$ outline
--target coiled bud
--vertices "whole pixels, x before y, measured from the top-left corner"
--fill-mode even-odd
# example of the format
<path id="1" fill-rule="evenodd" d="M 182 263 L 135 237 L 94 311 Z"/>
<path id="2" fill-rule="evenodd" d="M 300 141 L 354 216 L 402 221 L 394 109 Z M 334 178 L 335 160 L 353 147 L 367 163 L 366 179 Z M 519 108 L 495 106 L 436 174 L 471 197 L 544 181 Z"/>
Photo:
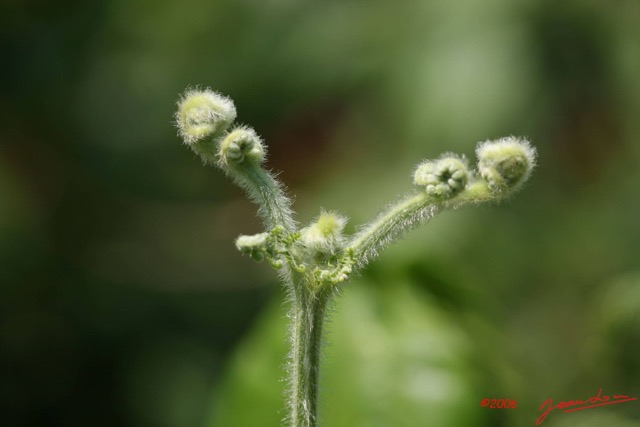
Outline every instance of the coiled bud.
<path id="1" fill-rule="evenodd" d="M 193 150 L 200 154 L 199 150 L 196 143 L 208 138 L 217 136 L 224 132 L 236 118 L 236 110 L 233 101 L 226 97 L 220 94 L 207 89 L 206 90 L 188 89 L 178 102 L 178 110 L 175 116 L 179 134 L 182 138 L 185 144 L 189 145 Z"/>
<path id="2" fill-rule="evenodd" d="M 518 188 L 527 180 L 536 164 L 536 150 L 531 146 L 527 140 L 518 138 L 511 136 L 495 141 L 489 141 L 479 144 L 476 150 L 478 161 L 478 170 L 480 175 L 487 183 L 490 189 L 495 192 L 503 192 L 512 191 Z"/>
<path id="3" fill-rule="evenodd" d="M 433 197 L 444 198 L 449 198 L 454 196 L 461 192 L 466 186 L 469 179 L 469 171 L 467 159 L 451 155 L 446 155 L 436 160 L 426 161 L 419 165 L 414 174 L 414 184 L 425 187 L 426 193 Z"/>
<path id="4" fill-rule="evenodd" d="M 260 138 L 253 129 L 246 127 L 239 127 L 228 133 L 226 137 L 220 142 L 219 155 L 221 161 L 227 164 L 232 163 L 241 163 L 247 160 L 254 163 L 261 164 L 265 159 L 265 150 L 264 145 Z"/>

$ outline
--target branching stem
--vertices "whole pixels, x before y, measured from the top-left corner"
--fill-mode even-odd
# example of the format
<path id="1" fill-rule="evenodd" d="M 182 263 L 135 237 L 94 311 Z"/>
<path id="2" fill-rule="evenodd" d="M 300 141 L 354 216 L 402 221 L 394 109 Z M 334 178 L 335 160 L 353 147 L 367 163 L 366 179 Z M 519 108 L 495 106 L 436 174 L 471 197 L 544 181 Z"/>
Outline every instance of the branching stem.
<path id="1" fill-rule="evenodd" d="M 317 405 L 322 328 L 328 302 L 338 286 L 378 254 L 380 250 L 406 233 L 429 220 L 442 210 L 453 209 L 466 204 L 498 200 L 511 194 L 526 181 L 535 165 L 536 151 L 526 140 L 512 137 L 481 143 L 476 150 L 478 161 L 477 173 L 471 170 L 465 157 L 448 154 L 420 164 L 414 173 L 414 183 L 420 190 L 392 205 L 348 240 L 342 233 L 347 219 L 335 213 L 323 211 L 313 224 L 298 230 L 291 208 L 291 202 L 278 180 L 261 166 L 265 159 L 266 147 L 253 128 L 240 126 L 228 131 L 236 116 L 235 106 L 229 98 L 212 91 L 195 89 L 187 91 L 177 104 L 176 124 L 185 144 L 201 156 L 205 164 L 216 164 L 238 183 L 259 207 L 259 212 L 268 230 L 251 236 L 240 236 L 236 241 L 237 248 L 257 260 L 267 259 L 273 267 L 280 270 L 292 302 L 290 339 L 291 347 L 288 366 L 288 421 L 292 427 L 315 427 L 317 423 Z"/>

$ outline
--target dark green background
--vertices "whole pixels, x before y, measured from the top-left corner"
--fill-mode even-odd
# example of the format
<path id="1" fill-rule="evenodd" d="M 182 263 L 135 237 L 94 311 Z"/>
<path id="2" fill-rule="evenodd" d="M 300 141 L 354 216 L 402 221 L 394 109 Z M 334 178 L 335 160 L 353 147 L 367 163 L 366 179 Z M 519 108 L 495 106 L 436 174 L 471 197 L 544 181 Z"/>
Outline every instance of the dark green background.
<path id="1" fill-rule="evenodd" d="M 451 150 L 472 157 L 476 142 L 512 134 L 528 136 L 539 151 L 539 166 L 522 192 L 502 205 L 472 207 L 442 215 L 389 250 L 346 290 L 334 310 L 323 367 L 321 418 L 325 426 L 531 426 L 543 401 L 587 398 L 599 391 L 640 396 L 640 8 L 638 1 L 451 1 L 367 2 L 144 0 L 54 2 L 7 0 L 0 5 L 0 426 L 119 426 L 123 427 L 276 426 L 284 415 L 281 394 L 286 310 L 275 273 L 234 251 L 234 237 L 261 231 L 253 205 L 216 170 L 205 167 L 180 143 L 171 121 L 178 95 L 188 86 L 210 87 L 235 99 L 241 123 L 251 124 L 269 145 L 269 164 L 289 187 L 302 223 L 312 220 L 322 206 L 350 216 L 349 232 L 411 186 L 410 173 L 419 161 Z M 640 403 L 634 402 L 571 414 L 553 413 L 544 426 L 640 426 Z M 482 397 L 517 399 L 518 409 L 492 410 L 479 407 Z"/>

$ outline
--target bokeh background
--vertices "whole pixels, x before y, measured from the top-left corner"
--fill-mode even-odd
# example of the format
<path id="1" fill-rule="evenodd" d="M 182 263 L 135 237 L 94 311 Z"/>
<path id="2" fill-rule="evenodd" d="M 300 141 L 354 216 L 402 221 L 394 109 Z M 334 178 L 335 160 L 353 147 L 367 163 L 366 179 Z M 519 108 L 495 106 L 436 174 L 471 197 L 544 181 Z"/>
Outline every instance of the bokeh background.
<path id="1" fill-rule="evenodd" d="M 233 250 L 234 237 L 261 231 L 254 207 L 217 169 L 205 168 L 179 141 L 171 121 L 177 97 L 188 86 L 211 87 L 235 99 L 240 122 L 252 125 L 269 143 L 270 163 L 290 189 L 300 221 L 308 222 L 324 207 L 350 216 L 349 232 L 410 187 L 410 173 L 419 161 L 450 150 L 472 157 L 476 142 L 512 134 L 528 136 L 539 150 L 539 166 L 524 191 L 505 203 L 445 213 L 389 250 L 346 289 L 335 305 L 322 366 L 321 426 L 532 426 L 544 400 L 584 399 L 599 392 L 640 397 L 640 3 L 636 1 L 532 0 L 369 2 L 141 0 L 51 2 L 7 0 L 0 5 L 0 426 L 46 426 L 195 427 L 278 426 L 284 415 L 282 369 L 286 345 L 285 304 L 275 273 Z M 546 426 L 640 426 L 639 401 L 568 414 L 551 413 Z M 482 398 L 517 399 L 518 409 L 482 409 Z"/>

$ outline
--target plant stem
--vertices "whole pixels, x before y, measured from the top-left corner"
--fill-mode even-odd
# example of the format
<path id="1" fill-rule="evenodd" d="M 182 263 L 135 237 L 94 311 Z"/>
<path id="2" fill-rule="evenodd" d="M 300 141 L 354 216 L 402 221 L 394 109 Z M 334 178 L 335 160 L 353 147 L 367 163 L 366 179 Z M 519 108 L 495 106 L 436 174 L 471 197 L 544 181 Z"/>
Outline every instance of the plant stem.
<path id="1" fill-rule="evenodd" d="M 258 166 L 248 162 L 244 162 L 239 164 L 231 164 L 224 168 L 225 172 L 236 180 L 239 185 L 245 189 L 249 196 L 259 207 L 259 213 L 266 225 L 267 229 L 271 229 L 277 226 L 282 226 L 286 233 L 292 233 L 295 229 L 295 222 L 292 217 L 292 213 L 290 205 L 290 201 L 286 196 L 285 192 L 282 186 L 272 174 Z"/>
<path id="2" fill-rule="evenodd" d="M 360 268 L 367 262 L 375 257 L 382 248 L 392 242 L 406 232 L 432 218 L 438 213 L 439 207 L 430 196 L 425 193 L 415 193 L 389 207 L 370 223 L 364 227 L 354 236 L 347 247 L 352 249 Z"/>
<path id="3" fill-rule="evenodd" d="M 431 196 L 424 192 L 420 192 L 412 194 L 390 206 L 352 237 L 351 241 L 347 245 L 347 249 L 352 251 L 357 267 L 361 268 L 373 258 L 375 258 L 382 249 L 399 238 L 405 233 L 430 220 L 443 210 L 456 209 L 466 204 L 484 202 L 499 199 L 503 194 L 497 195 L 490 190 L 486 182 L 478 180 L 470 183 L 464 191 L 456 196 L 446 200 L 440 200 Z"/>
<path id="4" fill-rule="evenodd" d="M 317 411 L 320 352 L 323 322 L 326 308 L 331 292 L 326 289 L 314 290 L 314 286 L 306 286 L 306 283 L 300 283 L 295 287 L 292 314 L 291 349 L 289 367 L 290 394 L 289 399 L 290 423 L 292 427 L 315 427 L 317 423 Z"/>

